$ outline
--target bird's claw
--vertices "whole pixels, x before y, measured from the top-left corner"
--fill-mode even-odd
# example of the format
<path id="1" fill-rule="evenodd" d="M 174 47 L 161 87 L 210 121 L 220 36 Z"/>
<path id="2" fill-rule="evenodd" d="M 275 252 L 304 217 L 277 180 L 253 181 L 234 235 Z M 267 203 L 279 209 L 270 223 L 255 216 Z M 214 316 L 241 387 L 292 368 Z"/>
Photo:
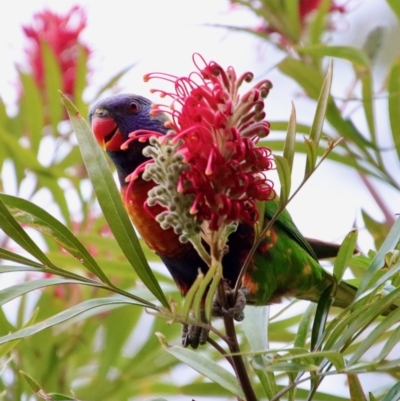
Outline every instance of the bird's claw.
<path id="1" fill-rule="evenodd" d="M 244 318 L 244 309 L 246 305 L 246 297 L 244 289 L 238 290 L 235 298 L 235 291 L 231 289 L 225 289 L 225 295 L 228 305 L 232 305 L 231 307 L 227 308 L 219 302 L 218 298 L 215 298 L 212 305 L 212 315 L 218 317 L 230 316 L 237 321 L 242 321 Z"/>
<path id="2" fill-rule="evenodd" d="M 212 309 L 212 316 L 219 317 L 229 316 L 238 321 L 242 321 L 244 318 L 244 309 L 246 305 L 246 289 L 244 288 L 237 291 L 236 296 L 235 295 L 235 291 L 231 289 L 226 289 L 225 294 L 227 305 L 232 305 L 228 308 L 227 308 L 219 302 L 217 297 L 213 300 Z M 190 346 L 195 349 L 200 345 L 204 345 L 207 341 L 210 330 L 204 327 L 193 324 L 184 324 L 182 328 L 182 344 L 185 348 Z M 206 323 L 205 313 L 202 310 L 201 315 L 201 321 Z"/>
<path id="3" fill-rule="evenodd" d="M 183 324 L 182 331 L 182 345 L 186 348 L 190 346 L 195 349 L 200 345 L 204 345 L 207 341 L 210 330 L 204 327 L 192 324 Z M 201 315 L 201 320 L 206 323 L 205 313 L 202 310 Z"/>

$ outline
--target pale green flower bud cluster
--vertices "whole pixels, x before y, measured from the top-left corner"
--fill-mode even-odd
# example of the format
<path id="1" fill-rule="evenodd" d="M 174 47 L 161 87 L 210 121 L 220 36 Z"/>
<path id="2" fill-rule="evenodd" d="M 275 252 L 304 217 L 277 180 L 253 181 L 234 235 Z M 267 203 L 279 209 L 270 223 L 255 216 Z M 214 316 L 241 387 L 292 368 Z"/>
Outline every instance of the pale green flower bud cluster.
<path id="1" fill-rule="evenodd" d="M 178 142 L 174 143 L 164 137 L 158 138 L 153 136 L 149 141 L 150 145 L 143 149 L 143 154 L 147 157 L 152 158 L 153 162 L 146 165 L 142 178 L 147 181 L 153 180 L 157 185 L 150 190 L 148 194 L 147 204 L 151 207 L 159 204 L 167 209 L 157 215 L 156 218 L 162 228 L 166 230 L 172 227 L 182 243 L 185 243 L 194 236 L 198 236 L 201 230 L 200 225 L 195 216 L 189 212 L 191 206 L 194 200 L 194 195 L 189 194 L 185 194 L 178 192 L 178 183 L 182 172 L 190 169 L 189 165 L 184 162 L 184 157 L 177 152 L 182 143 Z"/>

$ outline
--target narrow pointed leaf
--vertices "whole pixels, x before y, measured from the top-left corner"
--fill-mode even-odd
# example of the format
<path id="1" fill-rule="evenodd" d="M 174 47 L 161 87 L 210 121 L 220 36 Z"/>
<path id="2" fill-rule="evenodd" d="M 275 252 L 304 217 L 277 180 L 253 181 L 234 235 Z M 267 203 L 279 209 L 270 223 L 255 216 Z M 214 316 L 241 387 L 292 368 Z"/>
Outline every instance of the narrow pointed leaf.
<path id="1" fill-rule="evenodd" d="M 206 377 L 232 393 L 233 394 L 244 399 L 244 395 L 235 376 L 210 359 L 198 353 L 186 348 L 175 346 L 169 346 L 166 342 L 164 336 L 160 333 L 156 333 L 163 347 L 168 353 Z"/>
<path id="2" fill-rule="evenodd" d="M 165 307 L 169 307 L 168 302 L 146 260 L 132 225 L 128 217 L 122 202 L 120 195 L 108 166 L 104 155 L 96 142 L 92 133 L 89 127 L 72 103 L 64 95 L 63 100 L 71 120 L 72 125 L 77 136 L 83 158 L 97 196 L 100 206 L 114 236 L 125 255 L 143 282 L 156 297 Z"/>
<path id="3" fill-rule="evenodd" d="M 71 231 L 51 215 L 44 210 L 32 203 L 24 199 L 2 194 L 0 194 L 0 198 L 9 208 L 15 219 L 20 222 L 38 230 L 45 235 L 49 236 L 54 239 L 57 243 L 78 260 L 84 266 L 104 282 L 111 284 L 109 280 L 103 272 L 100 267 L 92 256 L 78 239 L 73 235 Z"/>
<path id="4" fill-rule="evenodd" d="M 314 141 L 318 148 L 320 138 L 322 131 L 326 112 L 329 99 L 332 81 L 333 73 L 333 64 L 332 60 L 330 60 L 327 74 L 324 80 L 318 100 L 316 111 L 312 125 L 309 138 Z"/>
<path id="5" fill-rule="evenodd" d="M 398 326 L 393 332 L 389 338 L 385 343 L 381 351 L 376 359 L 379 361 L 381 361 L 387 357 L 387 356 L 393 349 L 396 346 L 400 343 L 400 326 Z"/>
<path id="6" fill-rule="evenodd" d="M 356 299 L 365 291 L 369 284 L 376 271 L 377 271 L 384 266 L 385 255 L 391 250 L 396 248 L 400 241 L 400 218 L 398 218 L 389 233 L 386 239 L 372 261 L 368 269 L 365 273 L 362 279 L 357 292 Z"/>
<path id="7" fill-rule="evenodd" d="M 83 93 L 86 86 L 87 80 L 87 72 L 88 74 L 87 67 L 88 55 L 86 49 L 82 46 L 78 44 L 77 52 L 76 73 L 74 87 L 74 91 L 73 96 L 74 102 L 77 108 L 81 113 L 85 112 L 85 104 L 83 100 Z"/>
<path id="8" fill-rule="evenodd" d="M 290 168 L 288 160 L 283 157 L 278 155 L 274 155 L 274 159 L 279 178 L 280 184 L 281 184 L 280 199 L 279 201 L 281 206 L 286 204 L 290 195 L 291 185 L 291 177 Z"/>
<path id="9" fill-rule="evenodd" d="M 31 260 L 20 255 L 3 248 L 0 248 L 0 259 L 3 259 L 11 261 L 22 264 L 25 264 L 32 267 L 42 268 L 43 266 L 42 264 Z"/>
<path id="10" fill-rule="evenodd" d="M 346 237 L 343 242 L 340 248 L 337 256 L 335 260 L 334 265 L 333 274 L 339 284 L 342 279 L 343 274 L 350 260 L 353 255 L 357 240 L 357 230 L 352 230 Z"/>
<path id="11" fill-rule="evenodd" d="M 389 74 L 387 87 L 388 89 L 388 107 L 390 123 L 392 134 L 393 140 L 397 153 L 397 154 L 400 159 L 400 139 L 399 135 L 400 131 L 400 121 L 399 117 L 400 113 L 400 57 L 397 57 L 393 63 L 390 70 Z"/>
<path id="12" fill-rule="evenodd" d="M 307 178 L 314 172 L 317 161 L 317 151 L 318 151 L 316 143 L 312 140 L 307 138 L 306 137 L 304 142 L 307 156 L 306 160 L 306 164 L 304 177 Z"/>
<path id="13" fill-rule="evenodd" d="M 37 154 L 40 142 L 43 136 L 43 132 L 42 131 L 45 124 L 43 109 L 44 109 L 42 99 L 38 87 L 37 87 L 32 75 L 25 74 L 20 71 L 19 77 L 23 87 L 23 95 L 21 99 L 21 107 L 20 114 L 23 119 L 24 128 L 29 132 L 30 144 L 32 150 L 34 154 Z"/>
<path id="14" fill-rule="evenodd" d="M 45 279 L 40 279 L 28 281 L 23 282 L 4 289 L 0 291 L 0 306 L 5 304 L 10 301 L 18 297 L 35 290 L 47 287 L 48 286 L 70 284 L 80 284 L 89 285 L 94 287 L 99 286 L 94 283 L 86 283 L 78 280 L 74 280 L 61 278 L 47 278 Z"/>
<path id="15" fill-rule="evenodd" d="M 300 15 L 299 10 L 299 3 L 295 1 L 289 0 L 284 0 L 284 6 L 286 15 L 288 20 L 286 28 L 290 31 L 290 36 L 294 38 L 298 38 L 300 35 L 301 24 L 299 16 Z"/>
<path id="16" fill-rule="evenodd" d="M 399 400 L 400 398 L 400 382 L 397 382 L 382 399 L 381 401 L 390 401 Z"/>
<path id="17" fill-rule="evenodd" d="M 303 54 L 314 56 L 323 57 L 332 57 L 344 59 L 350 61 L 355 67 L 360 69 L 364 69 L 369 67 L 369 61 L 364 51 L 355 47 L 349 46 L 333 46 L 322 44 L 318 44 L 320 45 L 316 45 L 298 48 L 298 51 Z"/>
<path id="18" fill-rule="evenodd" d="M 316 310 L 317 305 L 312 303 L 310 303 L 302 317 L 298 327 L 294 344 L 295 347 L 304 347 L 306 343 L 310 330 L 312 318 Z"/>
<path id="19" fill-rule="evenodd" d="M 378 339 L 381 336 L 388 331 L 394 325 L 400 321 L 400 307 L 398 309 L 392 312 L 389 316 L 385 317 L 371 333 L 363 341 L 351 357 L 348 362 L 349 367 L 358 361 L 361 357 Z"/>
<path id="20" fill-rule="evenodd" d="M 289 120 L 287 131 L 284 148 L 283 156 L 288 162 L 290 173 L 292 170 L 293 166 L 294 152 L 294 148 L 296 136 L 296 111 L 293 103 L 292 102 L 291 114 Z"/>
<path id="21" fill-rule="evenodd" d="M 30 238 L 13 217 L 1 199 L 0 200 L 0 228 L 12 239 L 19 245 L 33 256 L 39 260 L 46 265 L 52 266 L 52 264 L 45 254 L 40 249 L 32 239 Z"/>
<path id="22" fill-rule="evenodd" d="M 314 320 L 312 328 L 311 345 L 311 350 L 315 350 L 318 343 L 319 344 L 323 336 L 328 315 L 332 302 L 331 294 L 332 286 L 328 286 L 322 294 L 318 303 Z"/>
<path id="23" fill-rule="evenodd" d="M 22 329 L 16 332 L 0 337 L 0 344 L 30 336 L 53 326 L 66 321 L 85 312 L 89 311 L 95 308 L 103 308 L 108 306 L 129 304 L 132 305 L 140 305 L 140 304 L 123 297 L 115 296 L 114 297 L 100 298 L 96 298 L 88 300 L 74 306 L 47 319 L 28 327 Z"/>
<path id="24" fill-rule="evenodd" d="M 46 42 L 42 41 L 41 43 L 42 57 L 44 69 L 44 79 L 46 91 L 46 111 L 49 115 L 51 124 L 53 128 L 53 135 L 57 134 L 57 124 L 61 121 L 63 110 L 58 91 L 63 90 L 63 84 L 61 70 L 51 47 Z"/>
<path id="25" fill-rule="evenodd" d="M 30 388 L 31 388 L 33 392 L 38 393 L 40 390 L 41 392 L 41 387 L 33 378 L 22 371 L 19 372 L 28 384 Z"/>
<path id="26" fill-rule="evenodd" d="M 369 130 L 371 137 L 373 142 L 376 143 L 376 130 L 375 126 L 374 103 L 374 98 L 373 87 L 372 74 L 369 70 L 367 71 L 363 71 L 361 80 L 362 84 L 362 100 L 363 104 L 364 112 Z"/>

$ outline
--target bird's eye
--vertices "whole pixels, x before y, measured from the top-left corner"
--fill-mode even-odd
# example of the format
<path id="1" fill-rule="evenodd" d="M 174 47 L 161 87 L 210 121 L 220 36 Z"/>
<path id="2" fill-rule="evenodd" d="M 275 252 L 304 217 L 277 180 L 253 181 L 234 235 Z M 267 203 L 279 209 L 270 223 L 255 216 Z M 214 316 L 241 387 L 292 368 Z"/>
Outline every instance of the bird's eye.
<path id="1" fill-rule="evenodd" d="M 139 104 L 137 102 L 133 101 L 129 104 L 129 108 L 131 112 L 136 113 L 139 111 Z"/>

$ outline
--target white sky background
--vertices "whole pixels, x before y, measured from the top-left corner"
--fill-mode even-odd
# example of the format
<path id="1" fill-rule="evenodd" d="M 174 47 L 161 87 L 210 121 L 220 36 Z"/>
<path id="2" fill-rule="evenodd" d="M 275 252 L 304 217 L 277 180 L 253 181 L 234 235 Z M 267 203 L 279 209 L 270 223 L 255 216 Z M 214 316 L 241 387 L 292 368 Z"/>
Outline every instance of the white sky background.
<path id="1" fill-rule="evenodd" d="M 24 60 L 23 49 L 25 44 L 20 25 L 30 23 L 33 13 L 48 7 L 55 11 L 66 12 L 73 4 L 80 4 L 87 10 L 88 25 L 84 35 L 85 42 L 94 50 L 91 65 L 93 72 L 87 94 L 89 100 L 95 90 L 117 72 L 133 63 L 138 63 L 127 75 L 120 84 L 121 92 L 132 92 L 151 97 L 148 91 L 154 86 L 154 82 L 143 84 L 142 75 L 154 71 L 169 72 L 178 75 L 185 75 L 194 69 L 190 57 L 193 52 L 199 52 L 208 60 L 212 59 L 224 66 L 233 65 L 238 73 L 249 70 L 255 73 L 256 79 L 267 77 L 275 84 L 266 103 L 267 120 L 288 120 L 292 99 L 296 105 L 298 122 L 310 122 L 316 105 L 304 99 L 295 85 L 274 68 L 281 56 L 271 47 L 264 45 L 253 36 L 210 27 L 204 24 L 222 24 L 248 26 L 257 26 L 259 22 L 250 12 L 236 10 L 230 13 L 228 0 L 191 1 L 185 0 L 149 0 L 135 1 L 117 0 L 100 2 L 95 0 L 74 1 L 68 0 L 32 0 L 26 1 L 16 0 L 7 3 L 7 11 L 0 14 L 0 95 L 11 110 L 16 96 L 16 63 L 22 64 Z M 326 161 L 305 187 L 289 206 L 294 220 L 305 235 L 332 241 L 340 241 L 352 227 L 356 219 L 360 225 L 360 209 L 364 208 L 378 219 L 382 217 L 374 202 L 365 190 L 356 173 Z M 388 30 L 386 41 L 397 41 L 397 55 L 399 51 L 399 27 L 384 0 L 355 0 L 356 10 L 340 21 L 341 31 L 333 37 L 336 42 L 362 44 L 368 32 L 377 26 L 385 26 Z M 336 61 L 333 93 L 342 97 L 346 88 L 351 82 L 351 69 L 347 63 Z M 394 213 L 400 213 L 400 198 L 398 193 L 379 186 Z M 304 167 L 302 157 L 297 157 L 294 186 L 301 180 Z M 372 245 L 371 239 L 361 231 L 362 249 L 366 252 Z M 378 81 L 376 87 L 381 87 L 383 77 L 378 61 L 376 74 Z M 383 135 L 383 146 L 388 127 L 384 117 L 379 133 Z M 379 55 L 381 59 L 395 56 L 386 54 L 393 46 L 388 44 Z M 383 99 L 378 110 L 379 117 L 386 112 L 386 103 Z M 398 168 L 398 160 L 393 160 L 394 168 Z"/>

